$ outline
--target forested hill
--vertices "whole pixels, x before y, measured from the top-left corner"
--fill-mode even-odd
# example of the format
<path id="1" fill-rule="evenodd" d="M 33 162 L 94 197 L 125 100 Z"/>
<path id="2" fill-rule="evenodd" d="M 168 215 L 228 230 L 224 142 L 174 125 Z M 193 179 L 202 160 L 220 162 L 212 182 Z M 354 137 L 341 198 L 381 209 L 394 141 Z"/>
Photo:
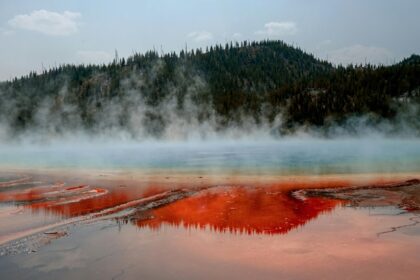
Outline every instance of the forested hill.
<path id="1" fill-rule="evenodd" d="M 47 135 L 82 129 L 93 133 L 121 130 L 134 137 L 160 137 L 179 128 L 206 125 L 218 132 L 234 127 L 267 126 L 275 133 L 291 133 L 302 127 L 316 127 L 321 128 L 346 123 L 350 117 L 367 117 L 374 124 L 386 119 L 390 123 L 401 122 L 402 117 L 411 119 L 410 124 L 412 131 L 420 131 L 420 115 L 417 109 L 420 96 L 420 56 L 414 55 L 393 66 L 359 66 L 337 67 L 280 41 L 260 41 L 212 46 L 205 50 L 187 50 L 176 53 L 159 54 L 155 51 L 134 55 L 126 59 L 117 57 L 109 65 L 65 65 L 45 71 L 41 74 L 31 73 L 27 76 L 0 84 L 0 123 L 8 136 L 21 134 L 29 130 L 41 132 Z"/>

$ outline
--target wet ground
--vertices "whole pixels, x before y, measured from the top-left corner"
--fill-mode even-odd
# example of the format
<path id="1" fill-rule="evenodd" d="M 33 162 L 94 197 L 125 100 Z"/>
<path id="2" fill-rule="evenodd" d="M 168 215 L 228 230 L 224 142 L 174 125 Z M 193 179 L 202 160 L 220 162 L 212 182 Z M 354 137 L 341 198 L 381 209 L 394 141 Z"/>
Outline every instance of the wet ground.
<path id="1" fill-rule="evenodd" d="M 80 278 L 103 279 L 199 279 L 229 278 L 240 279 L 402 279 L 418 279 L 420 258 L 420 177 L 416 173 L 307 176 L 256 176 L 244 174 L 216 174 L 207 175 L 167 172 L 162 177 L 161 172 L 84 172 L 40 171 L 27 170 L 23 172 L 14 171 L 0 175 L 0 279 L 71 279 Z"/>

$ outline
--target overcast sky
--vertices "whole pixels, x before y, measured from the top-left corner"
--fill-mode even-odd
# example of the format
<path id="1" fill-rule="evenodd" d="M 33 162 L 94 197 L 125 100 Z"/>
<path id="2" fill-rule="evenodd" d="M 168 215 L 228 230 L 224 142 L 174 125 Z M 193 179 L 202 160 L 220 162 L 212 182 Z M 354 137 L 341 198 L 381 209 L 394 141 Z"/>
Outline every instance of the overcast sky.
<path id="1" fill-rule="evenodd" d="M 178 51 L 187 45 L 192 48 L 230 41 L 257 40 L 266 38 L 283 40 L 289 43 L 297 45 L 323 59 L 327 59 L 335 63 L 362 63 L 366 62 L 390 64 L 414 53 L 420 53 L 420 1 L 416 0 L 260 0 L 216 0 L 212 1 L 188 0 L 152 0 L 148 1 L 134 0 L 37 0 L 0 0 L 0 80 L 5 80 L 25 74 L 32 70 L 40 71 L 43 67 L 47 68 L 64 63 L 99 63 L 112 61 L 116 49 L 120 57 L 126 57 L 135 52 L 143 52 L 153 48 L 165 51 Z"/>

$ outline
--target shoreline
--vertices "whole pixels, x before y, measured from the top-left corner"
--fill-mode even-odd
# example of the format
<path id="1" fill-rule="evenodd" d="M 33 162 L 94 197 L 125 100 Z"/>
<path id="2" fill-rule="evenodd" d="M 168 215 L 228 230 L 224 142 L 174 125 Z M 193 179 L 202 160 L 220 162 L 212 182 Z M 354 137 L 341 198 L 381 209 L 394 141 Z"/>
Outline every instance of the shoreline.
<path id="1" fill-rule="evenodd" d="M 342 184 L 346 185 L 351 184 L 359 185 L 396 183 L 414 179 L 420 179 L 420 171 L 412 172 L 397 172 L 389 173 L 375 172 L 314 174 L 308 173 L 293 173 L 287 174 L 272 172 L 252 174 L 246 171 L 221 171 L 199 172 L 169 169 L 143 169 L 121 170 L 87 169 L 51 168 L 31 168 L 33 167 L 22 168 L 10 167 L 1 169 L 0 174 L 20 174 L 34 178 L 48 178 L 55 179 L 59 181 L 79 181 L 79 183 L 91 182 L 104 183 L 108 186 L 112 183 L 123 182 L 132 185 L 136 183 L 145 183 L 145 182 L 166 184 L 167 183 L 200 185 L 207 184 L 243 184 L 247 185 L 258 184 L 266 184 L 282 182 L 294 185 L 304 184 L 306 189 L 312 183 L 315 188 L 323 183 L 331 184 L 336 183 L 338 188 Z"/>

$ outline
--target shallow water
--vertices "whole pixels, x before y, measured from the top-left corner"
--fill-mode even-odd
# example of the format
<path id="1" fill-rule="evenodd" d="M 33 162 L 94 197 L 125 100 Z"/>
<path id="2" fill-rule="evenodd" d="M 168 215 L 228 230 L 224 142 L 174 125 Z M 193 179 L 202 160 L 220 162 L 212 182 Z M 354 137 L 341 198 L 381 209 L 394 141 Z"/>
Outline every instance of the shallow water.
<path id="1" fill-rule="evenodd" d="M 11 279 L 74 279 L 81 278 L 104 279 L 209 279 L 223 278 L 240 279 L 338 279 L 417 279 L 420 255 L 419 228 L 407 228 L 378 238 L 377 233 L 388 229 L 389 225 L 407 224 L 409 215 L 391 215 L 398 213 L 399 209 L 391 208 L 386 211 L 367 209 L 357 209 L 345 207 L 321 215 L 315 220 L 284 235 L 267 235 L 224 232 L 216 231 L 206 228 L 185 228 L 167 224 L 162 224 L 159 230 L 129 225 L 122 225 L 113 221 L 106 221 L 69 228 L 69 235 L 55 241 L 51 244 L 40 248 L 30 254 L 14 255 L 0 259 L 0 272 Z"/>
<path id="2" fill-rule="evenodd" d="M 346 279 L 418 279 L 420 258 L 420 181 L 420 143 L 413 140 L 382 140 L 375 143 L 366 140 L 306 141 L 250 144 L 219 143 L 210 145 L 196 144 L 182 144 L 128 145 L 112 149 L 107 146 L 60 147 L 56 146 L 1 149 L 0 196 L 0 279 L 68 279 L 81 278 L 104 279 L 208 279 L 222 278 L 245 279 L 337 279 L 337 275 Z"/>
<path id="3" fill-rule="evenodd" d="M 117 144 L 113 143 L 80 143 L 74 142 L 35 146 L 0 146 L 1 161 L 0 166 L 4 166 L 48 168 L 80 168 L 118 170 L 156 169 L 199 172 L 242 171 L 254 173 L 287 174 L 305 173 L 310 174 L 364 173 L 375 172 L 399 172 L 420 171 L 420 139 L 379 139 L 288 139 L 276 141 L 262 141 L 180 142 L 154 142 Z"/>

